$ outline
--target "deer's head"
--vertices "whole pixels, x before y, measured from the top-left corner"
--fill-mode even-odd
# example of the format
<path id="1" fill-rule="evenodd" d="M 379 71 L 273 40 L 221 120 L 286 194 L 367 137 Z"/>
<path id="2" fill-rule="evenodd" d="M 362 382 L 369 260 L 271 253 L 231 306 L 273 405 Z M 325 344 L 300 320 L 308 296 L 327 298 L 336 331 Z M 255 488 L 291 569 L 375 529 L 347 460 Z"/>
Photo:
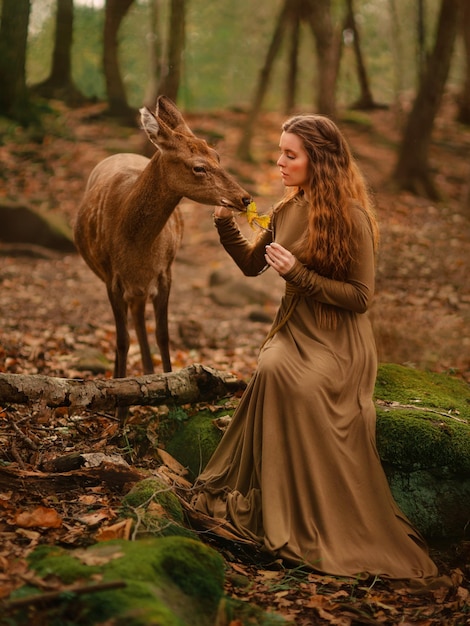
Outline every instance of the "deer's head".
<path id="1" fill-rule="evenodd" d="M 155 113 L 145 107 L 140 110 L 142 125 L 149 139 L 157 148 L 159 161 L 165 176 L 166 184 L 177 194 L 203 204 L 224 206 L 241 211 L 245 211 L 252 198 L 221 166 L 219 157 L 216 151 L 208 145 L 206 141 L 195 136 L 184 121 L 183 117 L 171 100 L 164 96 L 159 96 Z"/>

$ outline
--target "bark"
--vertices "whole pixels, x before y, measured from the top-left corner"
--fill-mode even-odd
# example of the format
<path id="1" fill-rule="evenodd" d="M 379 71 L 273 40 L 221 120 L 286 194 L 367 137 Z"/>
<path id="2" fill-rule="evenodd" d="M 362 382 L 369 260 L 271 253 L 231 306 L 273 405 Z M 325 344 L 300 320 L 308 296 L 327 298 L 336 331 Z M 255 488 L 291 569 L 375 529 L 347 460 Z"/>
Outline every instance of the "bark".
<path id="1" fill-rule="evenodd" d="M 408 117 L 393 177 L 400 188 L 426 196 L 433 200 L 439 200 L 440 195 L 431 176 L 428 160 L 429 149 L 434 121 L 440 105 L 450 67 L 455 40 L 459 22 L 459 16 L 461 4 L 460 0 L 442 0 L 435 44 L 411 111 Z"/>
<path id="2" fill-rule="evenodd" d="M 135 483 L 147 477 L 145 473 L 129 466 L 107 462 L 103 462 L 98 467 L 82 468 L 73 471 L 52 473 L 20 469 L 16 467 L 0 467 L 0 490 L 23 490 L 26 483 L 30 491 L 40 490 L 41 493 L 69 493 L 75 489 L 82 489 L 87 486 L 95 486 L 104 483 L 116 489 L 123 489 L 128 488 L 129 484 Z"/>
<path id="3" fill-rule="evenodd" d="M 151 0 L 149 3 L 149 44 L 148 48 L 149 68 L 149 78 L 144 101 L 149 108 L 154 109 L 158 93 L 158 87 L 161 81 L 162 71 L 163 50 L 162 39 L 160 31 L 161 17 L 161 9 L 160 4 L 161 0 Z"/>
<path id="4" fill-rule="evenodd" d="M 57 5 L 55 35 L 51 71 L 49 76 L 46 80 L 39 84 L 34 86 L 33 91 L 46 98 L 55 98 L 64 101 L 70 105 L 80 104 L 84 101 L 84 97 L 73 83 L 72 76 L 72 70 L 71 55 L 73 40 L 73 31 L 74 7 L 73 0 L 57 0 Z"/>
<path id="5" fill-rule="evenodd" d="M 180 83 L 182 64 L 182 59 L 185 47 L 185 30 L 186 0 L 171 0 L 171 8 L 168 39 L 169 43 L 168 56 L 168 63 L 161 83 L 158 91 L 159 95 L 165 95 L 176 102 L 177 100 Z"/>
<path id="6" fill-rule="evenodd" d="M 300 43 L 300 16 L 296 16 L 293 21 L 292 28 L 292 35 L 290 43 L 289 58 L 288 71 L 287 75 L 285 101 L 285 113 L 290 114 L 295 108 L 297 92 L 298 68 L 299 64 L 298 59 Z"/>
<path id="7" fill-rule="evenodd" d="M 8 403 L 15 404 L 36 404 L 53 408 L 68 407 L 92 410 L 102 410 L 135 405 L 154 406 L 169 404 L 179 405 L 213 400 L 244 389 L 245 384 L 230 373 L 224 373 L 202 365 L 195 364 L 176 372 L 132 378 L 84 380 L 57 378 L 39 375 L 0 374 L 0 403 L 4 405 Z"/>
<path id="8" fill-rule="evenodd" d="M 353 34 L 353 45 L 356 62 L 357 73 L 360 90 L 360 95 L 358 100 L 352 108 L 366 110 L 378 108 L 378 106 L 374 101 L 370 87 L 369 79 L 366 68 L 360 42 L 360 36 L 355 17 L 354 5 L 353 0 L 347 0 L 347 15 L 345 27 L 351 30 Z"/>
<path id="9" fill-rule="evenodd" d="M 336 61 L 339 52 L 339 48 L 336 44 L 331 12 L 331 0 L 310 0 L 307 18 L 309 22 L 315 41 L 317 56 L 317 61 L 318 81 L 316 86 L 317 100 L 316 108 L 319 113 L 333 117 L 336 115 L 336 99 L 335 95 L 337 76 L 337 69 L 338 65 Z"/>
<path id="10" fill-rule="evenodd" d="M 251 160 L 251 144 L 255 126 L 268 86 L 274 62 L 281 46 L 291 10 L 289 4 L 289 0 L 286 0 L 277 19 L 276 26 L 270 44 L 263 67 L 260 73 L 253 103 L 248 118 L 241 141 L 240 141 L 237 152 L 239 157 L 245 160 Z"/>
<path id="11" fill-rule="evenodd" d="M 105 77 L 109 110 L 110 115 L 121 118 L 125 120 L 133 121 L 134 115 L 128 104 L 125 87 L 121 74 L 118 53 L 119 48 L 118 35 L 119 29 L 122 21 L 134 0 L 106 0 L 103 42 L 103 66 Z"/>
<path id="12" fill-rule="evenodd" d="M 26 125 L 30 120 L 30 110 L 28 92 L 26 86 L 26 73 L 25 68 L 28 30 L 30 11 L 30 0 L 4 0 L 1 4 L 0 42 L 0 114 L 17 120 Z"/>
<path id="13" fill-rule="evenodd" d="M 465 76 L 463 88 L 460 94 L 459 100 L 458 121 L 467 125 L 470 125 L 470 2 L 467 0 L 463 2 L 463 10 L 461 30 L 464 45 L 465 67 Z"/>

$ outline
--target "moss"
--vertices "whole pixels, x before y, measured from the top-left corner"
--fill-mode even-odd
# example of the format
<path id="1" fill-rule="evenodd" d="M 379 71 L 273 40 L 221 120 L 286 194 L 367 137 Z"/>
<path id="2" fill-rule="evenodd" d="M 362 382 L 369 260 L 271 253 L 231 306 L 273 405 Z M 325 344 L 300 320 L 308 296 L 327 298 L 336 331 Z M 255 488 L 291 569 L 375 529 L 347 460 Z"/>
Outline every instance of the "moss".
<path id="1" fill-rule="evenodd" d="M 222 436 L 222 432 L 214 426 L 213 421 L 216 416 L 208 411 L 202 411 L 189 419 L 174 435 L 168 442 L 166 447 L 168 452 L 189 470 L 191 478 L 197 477 L 201 471 L 206 465 L 210 457 L 219 443 Z M 222 413 L 227 414 L 227 410 Z"/>
<path id="2" fill-rule="evenodd" d="M 402 404 L 410 404 L 437 409 L 450 414 L 456 415 L 470 423 L 470 386 L 462 380 L 452 375 L 428 372 L 394 364 L 383 364 L 379 366 L 375 389 L 376 398 L 388 402 L 398 402 Z"/>
<path id="3" fill-rule="evenodd" d="M 39 576 L 46 578 L 49 576 L 56 576 L 65 584 L 70 584 L 81 579 L 86 580 L 98 573 L 98 569 L 84 564 L 75 558 L 72 553 L 67 552 L 57 547 L 45 546 L 40 546 L 30 554 L 28 559 L 32 568 L 35 569 Z"/>
<path id="4" fill-rule="evenodd" d="M 146 506 L 153 501 L 159 503 L 164 509 L 168 516 L 177 522 L 183 523 L 184 519 L 183 511 L 177 498 L 167 484 L 157 478 L 148 478 L 141 481 L 134 486 L 123 499 L 123 506 L 128 507 L 133 509 Z"/>
<path id="5" fill-rule="evenodd" d="M 377 408 L 377 444 L 380 456 L 384 462 L 405 470 L 438 469 L 441 474 L 455 474 L 461 476 L 470 476 L 470 394 L 468 385 L 458 378 L 443 374 L 429 373 L 397 365 L 386 364 L 379 367 L 375 395 L 380 402 Z"/>
<path id="6" fill-rule="evenodd" d="M 215 610 L 222 595 L 224 579 L 224 563 L 221 557 L 215 551 L 209 552 L 201 542 L 193 541 L 182 544 L 175 541 L 169 540 L 161 547 L 160 558 L 160 565 L 176 584 L 188 595 L 197 597 L 209 603 Z M 183 544 L 185 552 L 181 550 Z"/>
<path id="7" fill-rule="evenodd" d="M 157 536 L 175 536 L 195 538 L 196 534 L 184 525 L 184 514 L 179 501 L 175 494 L 162 480 L 152 477 L 143 480 L 136 484 L 123 499 L 121 517 L 133 517 L 137 525 L 137 535 L 141 537 L 146 535 Z M 152 506 L 152 503 L 157 503 L 158 507 Z"/>
<path id="8" fill-rule="evenodd" d="M 100 543 L 84 550 L 71 552 L 58 548 L 37 550 L 30 555 L 31 566 L 39 575 L 58 578 L 65 584 L 80 583 L 93 577 L 93 581 L 125 581 L 125 587 L 77 596 L 69 592 L 64 593 L 48 611 L 48 624 L 74 624 L 88 626 L 110 620 L 115 624 L 124 624 L 128 626 L 210 626 L 214 623 L 219 601 L 223 594 L 224 564 L 222 557 L 215 551 L 196 540 L 171 537 L 132 542 L 116 541 Z"/>

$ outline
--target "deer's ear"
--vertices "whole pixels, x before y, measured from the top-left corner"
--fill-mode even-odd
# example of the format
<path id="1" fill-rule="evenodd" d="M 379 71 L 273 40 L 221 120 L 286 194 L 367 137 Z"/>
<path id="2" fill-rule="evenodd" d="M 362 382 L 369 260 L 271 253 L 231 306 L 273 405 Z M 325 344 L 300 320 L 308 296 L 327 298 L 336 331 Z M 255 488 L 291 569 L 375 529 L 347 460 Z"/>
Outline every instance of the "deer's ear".
<path id="1" fill-rule="evenodd" d="M 142 128 L 144 129 L 150 141 L 158 148 L 158 135 L 160 130 L 160 126 L 156 117 L 147 107 L 140 108 L 141 122 Z"/>
<path id="2" fill-rule="evenodd" d="M 182 115 L 173 102 L 167 97 L 162 95 L 157 98 L 156 113 L 156 117 L 162 122 L 172 129 L 187 135 L 194 135 L 186 123 Z"/>

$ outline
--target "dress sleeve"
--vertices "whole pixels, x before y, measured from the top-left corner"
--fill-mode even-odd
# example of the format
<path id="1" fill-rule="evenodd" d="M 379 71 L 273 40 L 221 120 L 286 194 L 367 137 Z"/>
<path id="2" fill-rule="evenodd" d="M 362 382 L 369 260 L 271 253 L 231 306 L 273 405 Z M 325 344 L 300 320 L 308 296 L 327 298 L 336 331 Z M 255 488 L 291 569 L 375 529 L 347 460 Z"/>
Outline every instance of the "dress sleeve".
<path id="1" fill-rule="evenodd" d="M 356 258 L 353 260 L 348 278 L 344 282 L 324 277 L 306 267 L 297 260 L 291 270 L 283 275 L 284 279 L 296 289 L 301 295 L 312 298 L 320 302 L 336 306 L 357 313 L 364 313 L 369 308 L 374 292 L 375 270 L 375 257 L 372 232 L 365 215 L 356 226 L 357 248 Z"/>
<path id="2" fill-rule="evenodd" d="M 254 241 L 250 241 L 241 233 L 235 220 L 231 217 L 225 218 L 219 218 L 215 217 L 214 222 L 218 231 L 220 240 L 225 249 L 246 276 L 255 276 L 262 272 L 267 266 L 265 258 L 265 246 L 272 242 L 272 235 L 271 231 L 263 230 Z"/>

